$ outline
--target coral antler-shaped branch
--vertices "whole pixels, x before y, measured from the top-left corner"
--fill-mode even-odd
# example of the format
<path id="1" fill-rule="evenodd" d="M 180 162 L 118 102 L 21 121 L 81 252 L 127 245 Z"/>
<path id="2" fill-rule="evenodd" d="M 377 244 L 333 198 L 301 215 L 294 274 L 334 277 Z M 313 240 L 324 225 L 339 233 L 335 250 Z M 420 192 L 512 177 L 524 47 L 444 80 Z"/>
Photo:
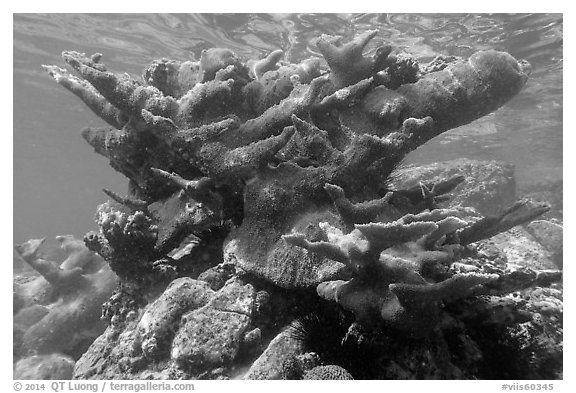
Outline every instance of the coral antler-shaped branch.
<path id="1" fill-rule="evenodd" d="M 449 216 L 439 221 L 436 221 L 438 228 L 433 232 L 426 236 L 424 240 L 424 246 L 427 248 L 433 248 L 434 244 L 445 239 L 446 235 L 454 233 L 457 230 L 467 226 L 468 224 L 467 222 L 457 217 L 453 216 Z"/>
<path id="2" fill-rule="evenodd" d="M 382 223 L 356 224 L 354 230 L 347 234 L 327 223 L 319 223 L 320 227 L 327 237 L 328 241 L 309 242 L 302 234 L 283 235 L 284 240 L 291 244 L 304 248 L 310 251 L 342 263 L 348 266 L 360 276 L 373 274 L 373 269 L 383 251 L 399 244 L 414 242 L 422 238 L 424 244 L 432 244 L 442 237 L 448 230 L 458 228 L 466 224 L 460 220 L 447 217 L 437 223 L 430 221 L 413 221 L 406 223 L 402 219 L 389 223 Z M 444 259 L 445 251 L 440 251 L 441 255 L 433 251 L 421 250 L 420 254 L 411 258 L 418 264 L 431 259 Z M 383 262 L 383 267 L 387 264 Z"/>
<path id="3" fill-rule="evenodd" d="M 362 53 L 368 42 L 374 38 L 378 32 L 377 30 L 370 30 L 358 35 L 351 41 L 340 46 L 335 45 L 339 43 L 324 34 L 317 40 L 316 45 L 326 60 L 331 70 L 330 79 L 337 89 L 356 83 L 361 80 L 370 77 L 375 70 L 375 64 L 380 64 L 382 61 L 364 57 Z M 385 57 L 389 54 L 385 53 Z M 377 53 L 382 55 L 382 52 Z"/>
<path id="4" fill-rule="evenodd" d="M 255 141 L 264 139 L 272 135 L 275 135 L 278 131 L 291 124 L 292 120 L 292 115 L 301 116 L 307 113 L 317 98 L 320 93 L 322 88 L 328 80 L 326 76 L 320 76 L 313 79 L 309 85 L 299 85 L 295 87 L 290 96 L 277 105 L 271 107 L 258 117 L 245 122 L 235 134 L 230 139 L 230 143 L 236 146 L 251 143 Z"/>
<path id="5" fill-rule="evenodd" d="M 494 110 L 520 91 L 528 79 L 528 70 L 519 62 L 507 53 L 492 51 L 481 51 L 472 55 L 467 62 L 458 62 L 451 64 L 444 70 L 427 74 L 421 79 L 414 83 L 402 85 L 395 91 L 406 99 L 406 107 L 403 112 L 406 119 L 403 128 L 402 132 L 411 136 L 405 142 L 409 151 L 448 129 L 459 126 L 490 112 Z M 433 120 L 433 127 L 425 127 L 417 124 L 418 119 L 423 119 L 429 115 Z"/>
<path id="6" fill-rule="evenodd" d="M 271 162 L 276 153 L 286 145 L 295 132 L 294 128 L 286 127 L 279 135 L 266 138 L 247 145 L 235 148 L 231 148 L 219 141 L 229 135 L 238 132 L 236 128 L 238 123 L 236 118 L 227 119 L 197 128 L 182 131 L 174 127 L 174 123 L 168 119 L 153 115 L 143 110 L 142 115 L 149 124 L 159 126 L 153 132 L 160 137 L 178 154 L 192 165 L 199 168 L 207 175 L 215 181 L 246 179 L 253 177 L 257 170 Z"/>
<path id="7" fill-rule="evenodd" d="M 189 160 L 193 152 L 200 147 L 201 143 L 218 140 L 223 135 L 227 132 L 235 131 L 239 126 L 239 119 L 234 116 L 215 122 L 188 129 L 179 129 L 171 119 L 160 116 L 156 116 L 146 110 L 142 110 L 141 116 L 150 128 L 150 131 L 160 139 L 164 141 L 181 155 L 184 159 Z"/>
<path id="8" fill-rule="evenodd" d="M 465 274 L 457 274 L 446 280 L 432 284 L 425 284 L 393 283 L 389 285 L 389 291 L 395 296 L 385 300 L 380 310 L 380 316 L 389 326 L 399 329 L 413 336 L 421 336 L 431 332 L 438 323 L 441 310 L 441 303 L 460 299 L 470 295 L 472 289 L 481 285 L 497 280 L 498 275 L 492 274 L 467 273 Z"/>
<path id="9" fill-rule="evenodd" d="M 388 192 L 385 196 L 381 198 L 354 204 L 347 198 L 345 196 L 344 190 L 339 186 L 327 183 L 324 188 L 333 201 L 338 212 L 345 222 L 350 225 L 355 224 L 364 224 L 372 221 L 380 214 L 384 211 L 391 208 L 390 201 L 393 195 L 393 192 Z"/>
<path id="10" fill-rule="evenodd" d="M 366 238 L 370 244 L 371 250 L 378 255 L 384 250 L 396 244 L 409 242 L 418 240 L 424 236 L 438 230 L 438 226 L 435 222 L 417 221 L 408 223 L 398 220 L 390 223 L 372 223 L 356 225 L 356 230 L 360 231 Z"/>
<path id="11" fill-rule="evenodd" d="M 175 121 L 177 125 L 183 129 L 195 127 L 215 119 L 220 118 L 230 112 L 230 108 L 232 105 L 232 88 L 234 84 L 234 79 L 221 80 L 213 80 L 203 83 L 198 84 L 178 100 L 179 109 Z"/>
<path id="12" fill-rule="evenodd" d="M 171 97 L 165 97 L 160 90 L 152 86 L 144 86 L 134 80 L 127 78 L 121 78 L 112 73 L 95 68 L 91 62 L 87 61 L 82 54 L 76 52 L 66 51 L 61 54 L 65 61 L 73 68 L 115 107 L 132 115 L 139 117 L 143 108 L 155 114 L 171 118 L 175 116 L 179 108 L 177 101 Z"/>
<path id="13" fill-rule="evenodd" d="M 115 128 L 122 128 L 125 122 L 121 120 L 121 111 L 106 100 L 91 84 L 72 75 L 65 69 L 51 65 L 43 65 L 43 67 L 55 80 L 59 84 L 67 89 L 78 97 L 98 116 Z"/>
<path id="14" fill-rule="evenodd" d="M 341 246 L 333 244 L 334 243 L 323 241 L 311 242 L 307 240 L 304 234 L 296 233 L 298 234 L 283 235 L 283 239 L 290 244 L 303 248 L 309 251 L 336 261 L 346 264 L 350 264 L 350 259 L 349 250 L 343 250 Z M 350 247 L 356 247 L 358 246 L 352 245 Z"/>
<path id="15" fill-rule="evenodd" d="M 266 72 L 274 70 L 278 68 L 277 63 L 281 60 L 285 53 L 279 49 L 274 51 L 267 55 L 264 59 L 254 62 L 251 70 L 254 75 L 256 79 L 260 79 Z"/>
<path id="16" fill-rule="evenodd" d="M 204 177 L 194 180 L 187 180 L 175 173 L 169 173 L 163 170 L 156 168 L 151 168 L 151 171 L 156 175 L 176 185 L 184 191 L 189 197 L 200 199 L 198 200 L 213 198 L 212 194 L 210 191 L 214 184 L 213 180 L 208 177 Z"/>
<path id="17" fill-rule="evenodd" d="M 327 110 L 339 108 L 353 105 L 357 101 L 372 87 L 373 79 L 371 76 L 370 78 L 364 79 L 352 85 L 340 89 L 328 96 L 324 97 L 320 103 L 314 106 L 314 110 Z"/>
<path id="18" fill-rule="evenodd" d="M 200 67 L 198 78 L 198 83 L 203 83 L 212 80 L 217 77 L 219 71 L 228 67 L 237 68 L 246 73 L 248 71 L 240 61 L 237 55 L 229 49 L 223 48 L 209 48 L 202 51 L 199 63 Z"/>
<path id="19" fill-rule="evenodd" d="M 115 201 L 129 208 L 133 211 L 139 210 L 145 212 L 147 211 L 148 202 L 139 199 L 127 197 L 122 196 L 108 189 L 104 188 L 103 187 L 102 191 L 111 198 Z"/>
<path id="20" fill-rule="evenodd" d="M 403 283 L 393 283 L 388 286 L 391 292 L 395 294 L 402 305 L 407 308 L 426 308 L 430 303 L 451 300 L 455 300 L 466 296 L 471 289 L 479 285 L 485 284 L 497 280 L 499 276 L 495 274 L 466 273 L 452 275 L 449 279 L 437 283 L 424 285 L 419 285 Z"/>
<path id="21" fill-rule="evenodd" d="M 441 311 L 442 302 L 468 296 L 472 288 L 496 280 L 500 276 L 473 273 L 456 275 L 433 284 L 424 279 L 440 266 L 449 264 L 454 258 L 453 248 L 460 246 L 443 244 L 446 236 L 468 224 L 458 217 L 458 210 L 436 209 L 415 215 L 409 214 L 393 222 L 356 225 L 354 230 L 347 234 L 324 222 L 320 226 L 329 241 L 312 242 L 298 234 L 283 237 L 287 242 L 343 263 L 352 270 L 354 277 L 347 281 L 340 280 L 320 283 L 317 287 L 318 294 L 325 299 L 332 300 L 355 313 L 359 320 L 370 323 L 380 320 L 411 335 L 420 336 L 427 333 L 435 326 Z"/>
<path id="22" fill-rule="evenodd" d="M 349 234 L 345 235 L 337 228 L 333 227 L 327 223 L 320 223 L 319 226 L 326 235 L 329 241 L 309 242 L 301 234 L 287 235 L 283 236 L 284 240 L 292 244 L 306 249 L 310 251 L 345 264 L 357 271 L 363 266 L 367 265 L 372 257 L 368 254 L 370 253 L 369 244 L 359 231 L 354 231 Z"/>
<path id="23" fill-rule="evenodd" d="M 485 217 L 458 232 L 461 245 L 466 245 L 480 240 L 488 238 L 512 228 L 515 226 L 528 222 L 548 211 L 550 207 L 546 205 L 533 205 L 527 200 L 521 200 L 504 210 L 500 215 Z"/>
<path id="24" fill-rule="evenodd" d="M 161 179 L 179 187 L 182 190 L 165 199 L 152 203 L 149 207 L 152 216 L 156 219 L 158 228 L 158 237 L 155 248 L 159 250 L 171 247 L 185 236 L 203 231 L 219 224 L 222 219 L 222 196 L 213 190 L 214 181 L 206 176 L 195 180 L 186 180 L 177 174 L 168 172 L 155 168 L 151 168 L 152 172 Z"/>
<path id="25" fill-rule="evenodd" d="M 297 132 L 286 146 L 278 154 L 280 158 L 286 161 L 293 161 L 302 166 L 314 165 L 315 166 L 322 166 L 326 164 L 339 153 L 332 145 L 328 137 L 328 133 L 314 126 L 314 125 L 299 118 L 293 114 L 291 118 L 293 126 Z"/>
<path id="26" fill-rule="evenodd" d="M 154 60 L 144 71 L 142 78 L 146 84 L 156 87 L 166 96 L 171 96 L 178 99 L 191 89 L 195 85 L 197 81 L 199 69 L 199 62 L 186 61 L 182 62 L 163 58 L 159 60 Z"/>
<path id="27" fill-rule="evenodd" d="M 85 279 L 82 278 L 83 269 L 80 267 L 74 267 L 68 270 L 64 270 L 55 262 L 42 259 L 37 256 L 39 249 L 45 240 L 45 238 L 41 239 L 32 239 L 15 247 L 17 252 L 24 261 L 28 263 L 31 267 L 39 273 L 52 285 L 63 290 L 73 287 L 79 287 L 85 284 Z"/>
<path id="28" fill-rule="evenodd" d="M 85 128 L 82 132 L 82 136 L 94 149 L 98 153 L 109 159 L 112 167 L 132 180 L 141 190 L 145 190 L 145 194 L 149 195 L 155 191 L 149 186 L 152 175 L 149 168 L 160 166 L 165 169 L 179 168 L 188 163 L 175 151 L 169 149 L 167 144 L 150 133 L 136 130 L 134 125 L 130 122 L 121 130 L 109 128 Z"/>

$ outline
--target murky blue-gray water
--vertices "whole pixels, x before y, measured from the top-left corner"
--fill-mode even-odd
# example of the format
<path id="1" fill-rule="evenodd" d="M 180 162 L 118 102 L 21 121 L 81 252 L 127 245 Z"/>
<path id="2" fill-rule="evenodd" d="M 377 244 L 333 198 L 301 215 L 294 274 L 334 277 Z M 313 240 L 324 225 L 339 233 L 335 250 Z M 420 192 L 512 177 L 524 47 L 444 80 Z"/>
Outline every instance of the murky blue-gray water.
<path id="1" fill-rule="evenodd" d="M 41 68 L 41 64 L 63 64 L 59 55 L 64 49 L 90 53 L 100 52 L 109 70 L 139 75 L 151 60 L 164 57 L 176 59 L 197 59 L 202 49 L 212 47 L 228 47 L 246 59 L 258 58 L 275 49 L 284 49 L 288 59 L 295 62 L 318 53 L 312 42 L 322 33 L 342 35 L 347 39 L 362 31 L 376 28 L 381 31 L 369 46 L 371 50 L 385 41 L 402 48 L 420 60 L 429 60 L 438 54 L 468 56 L 478 50 L 491 48 L 510 52 L 514 57 L 528 59 L 534 68 L 531 77 L 524 91 L 498 111 L 469 125 L 445 133 L 413 153 L 408 161 L 425 163 L 461 157 L 504 160 L 515 164 L 519 189 L 536 183 L 562 180 L 562 112 L 563 32 L 562 15 L 539 14 L 535 15 L 471 14 L 463 15 L 373 14 L 351 15 L 334 14 L 216 15 L 135 15 L 109 14 L 93 15 L 21 14 L 14 17 L 14 243 L 45 236 L 50 239 L 59 234 L 73 234 L 79 238 L 95 227 L 93 216 L 97 205 L 108 199 L 101 189 L 105 187 L 124 194 L 128 181 L 109 166 L 106 159 L 96 154 L 79 134 L 84 126 L 105 125 L 73 95 L 55 83 Z"/>

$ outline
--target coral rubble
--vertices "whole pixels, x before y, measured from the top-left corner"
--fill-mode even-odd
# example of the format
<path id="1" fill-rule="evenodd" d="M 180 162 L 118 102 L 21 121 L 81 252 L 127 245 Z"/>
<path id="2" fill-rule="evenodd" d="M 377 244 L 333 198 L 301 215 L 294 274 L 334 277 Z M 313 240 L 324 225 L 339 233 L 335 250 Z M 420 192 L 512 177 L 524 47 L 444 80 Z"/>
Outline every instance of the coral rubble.
<path id="1" fill-rule="evenodd" d="M 102 256 L 122 281 L 119 289 L 106 304 L 104 313 L 111 325 L 76 364 L 75 378 L 195 377 L 220 378 L 240 376 L 233 365 L 251 357 L 264 334 L 269 341 L 277 333 L 260 324 L 267 291 L 257 289 L 272 285 L 272 293 L 308 294 L 315 289 L 319 297 L 338 304 L 364 327 L 390 329 L 412 339 L 425 339 L 449 318 L 445 308 L 477 296 L 495 296 L 562 278 L 558 272 L 545 276 L 527 268 L 524 275 L 487 265 L 458 262 L 470 251 L 468 245 L 532 220 L 548 208 L 522 201 L 484 217 L 462 208 L 440 208 L 453 190 L 466 179 L 459 172 L 433 180 L 423 179 L 404 189 L 396 189 L 390 180 L 406 155 L 435 136 L 494 111 L 519 92 L 527 81 L 530 66 L 506 53 L 491 50 L 478 52 L 468 59 L 443 58 L 424 65 L 384 44 L 369 57 L 362 53 L 378 31 L 367 31 L 348 42 L 324 35 L 315 42 L 323 58 L 306 59 L 295 65 L 282 60 L 283 52 L 278 49 L 262 60 L 245 62 L 229 49 L 213 48 L 203 51 L 199 61 L 156 60 L 147 67 L 141 80 L 109 71 L 98 54 L 90 57 L 70 50 L 62 54 L 71 71 L 55 66 L 43 66 L 58 83 L 76 95 L 110 126 L 84 129 L 82 135 L 95 151 L 109 159 L 111 166 L 129 179 L 128 196 L 105 190 L 110 200 L 97 208 L 97 230 L 85 235 L 86 247 Z M 246 375 L 255 378 L 281 377 L 284 363 L 305 351 L 279 335 L 259 359 L 274 359 L 274 368 L 262 368 L 258 359 Z M 86 279 L 80 267 L 59 270 L 43 263 L 29 262 L 52 283 L 70 283 Z M 301 374 L 304 379 L 353 379 L 348 370 L 336 364 L 323 363 Z M 286 346 L 293 355 L 277 353 Z"/>

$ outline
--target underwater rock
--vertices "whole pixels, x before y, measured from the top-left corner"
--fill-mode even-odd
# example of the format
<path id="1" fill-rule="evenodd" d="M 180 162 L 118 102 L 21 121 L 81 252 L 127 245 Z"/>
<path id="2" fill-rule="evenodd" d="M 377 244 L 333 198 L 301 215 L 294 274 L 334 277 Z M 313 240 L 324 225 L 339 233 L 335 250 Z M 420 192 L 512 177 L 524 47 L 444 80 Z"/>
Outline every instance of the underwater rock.
<path id="1" fill-rule="evenodd" d="M 547 250 L 539 243 L 523 228 L 514 228 L 506 232 L 504 232 L 492 237 L 485 241 L 494 245 L 503 252 L 506 256 L 508 264 L 514 266 L 531 268 L 537 270 L 556 270 L 557 266 L 553 261 L 551 253 Z"/>
<path id="2" fill-rule="evenodd" d="M 262 351 L 261 345 L 262 343 L 262 330 L 258 327 L 246 332 L 243 337 L 241 341 L 241 346 L 239 352 L 246 356 L 250 356 L 259 355 Z"/>
<path id="3" fill-rule="evenodd" d="M 112 326 L 108 326 L 104 332 L 92 344 L 77 361 L 74 370 L 73 379 L 139 379 L 138 373 L 134 376 L 134 369 L 138 370 L 139 364 L 145 364 L 145 360 L 140 351 L 137 350 L 140 340 L 136 333 L 137 320 L 132 320 L 125 324 L 123 331 L 119 333 L 117 327 Z"/>
<path id="4" fill-rule="evenodd" d="M 538 202 L 547 204 L 551 206 L 551 210 L 540 218 L 543 220 L 550 220 L 561 223 L 563 219 L 563 179 L 547 179 L 534 184 L 524 185 L 520 191 L 528 197 Z"/>
<path id="5" fill-rule="evenodd" d="M 254 361 L 250 368 L 243 377 L 243 379 L 250 380 L 272 380 L 283 379 L 283 375 L 285 363 L 290 357 L 302 354 L 304 351 L 301 342 L 293 337 L 288 329 L 284 329 L 281 333 L 276 336 L 269 344 L 262 354 Z"/>
<path id="6" fill-rule="evenodd" d="M 514 175 L 514 166 L 508 163 L 496 161 L 477 161 L 463 158 L 440 162 L 427 165 L 417 166 L 413 165 L 401 168 L 396 174 L 394 181 L 395 186 L 399 189 L 407 189 L 417 186 L 423 178 L 433 183 L 441 179 L 449 178 L 458 175 L 464 176 L 465 180 L 453 190 L 448 207 L 463 206 L 475 208 L 478 212 L 484 215 L 494 215 L 516 200 L 516 185 Z"/>
<path id="7" fill-rule="evenodd" d="M 442 335 L 437 336 L 423 342 L 419 341 L 405 343 L 401 345 L 390 345 L 387 349 L 395 355 L 390 357 L 383 349 L 377 361 L 381 366 L 379 375 L 374 379 L 409 380 L 470 380 L 477 374 L 477 364 L 482 355 L 481 349 L 466 335 L 456 330 L 450 332 L 454 337 Z"/>
<path id="8" fill-rule="evenodd" d="M 225 286 L 217 292 L 205 306 L 187 313 L 182 318 L 182 324 L 172 343 L 171 358 L 184 369 L 191 369 L 195 372 L 200 372 L 231 363 L 238 353 L 242 339 L 251 321 L 254 306 L 255 292 L 253 287 L 249 284 L 243 284 L 238 280 L 233 278 L 227 282 Z"/>
<path id="9" fill-rule="evenodd" d="M 214 293 L 205 282 L 191 279 L 187 277 L 183 277 L 175 280 L 171 283 L 158 299 L 151 303 L 141 317 L 137 327 L 139 333 L 142 340 L 142 351 L 146 357 L 154 357 L 164 341 L 170 342 L 173 337 L 170 337 L 173 327 L 182 316 L 185 311 L 188 312 L 203 306 L 211 299 Z"/>
<path id="10" fill-rule="evenodd" d="M 238 353 L 252 320 L 255 295 L 254 288 L 249 284 L 244 284 L 236 278 L 232 278 L 217 292 L 213 291 L 206 282 L 183 277 L 173 281 L 160 296 L 138 311 L 134 311 L 118 326 L 111 325 L 92 345 L 77 362 L 74 372 L 74 379 L 143 379 L 145 375 L 153 375 L 166 378 L 171 374 L 196 378 L 206 371 L 230 364 Z"/>
<path id="11" fill-rule="evenodd" d="M 222 263 L 207 270 L 201 273 L 198 277 L 198 279 L 207 282 L 214 291 L 221 289 L 230 278 L 235 275 L 236 271 L 236 265 L 230 264 Z"/>
<path id="12" fill-rule="evenodd" d="M 552 254 L 554 262 L 558 268 L 562 269 L 563 263 L 563 226 L 549 221 L 541 220 L 537 220 L 528 224 L 526 228 L 531 235 Z"/>
<path id="13" fill-rule="evenodd" d="M 73 359 L 68 356 L 60 354 L 52 354 L 48 355 L 36 355 L 19 360 L 16 364 L 14 370 L 14 380 L 67 380 L 72 379 L 72 375 L 75 363 Z"/>
<path id="14" fill-rule="evenodd" d="M 562 379 L 563 369 L 563 289 L 560 284 L 549 288 L 535 287 L 526 290 L 520 293 L 526 301 L 526 309 L 533 315 L 529 322 L 516 326 L 513 334 L 523 339 L 521 349 L 526 353 L 533 353 L 528 359 L 529 366 L 524 378 L 529 379 Z"/>
<path id="15" fill-rule="evenodd" d="M 509 378 L 530 379 L 560 379 L 562 374 L 563 313 L 562 284 L 556 283 L 549 287 L 529 287 L 504 296 L 496 296 L 472 298 L 464 302 L 451 306 L 449 312 L 458 321 L 466 326 L 466 339 L 475 346 L 478 352 L 474 367 L 477 377 L 483 379 L 505 379 Z M 458 347 L 450 344 L 455 357 L 460 358 Z M 464 338 L 463 332 L 455 334 Z"/>
<path id="16" fill-rule="evenodd" d="M 34 268 L 41 276 L 27 283 L 15 286 L 15 290 L 23 299 L 24 305 L 14 315 L 15 327 L 19 326 L 23 331 L 21 352 L 25 353 L 44 354 L 59 352 L 78 358 L 97 336 L 104 331 L 105 325 L 100 319 L 102 305 L 110 296 L 118 283 L 117 277 L 100 257 L 86 249 L 82 242 L 70 236 L 57 236 L 68 257 L 61 263 L 45 260 L 38 257 L 38 252 L 44 240 L 31 240 L 15 248 L 24 261 Z M 48 285 L 50 289 L 49 296 L 44 296 Z"/>

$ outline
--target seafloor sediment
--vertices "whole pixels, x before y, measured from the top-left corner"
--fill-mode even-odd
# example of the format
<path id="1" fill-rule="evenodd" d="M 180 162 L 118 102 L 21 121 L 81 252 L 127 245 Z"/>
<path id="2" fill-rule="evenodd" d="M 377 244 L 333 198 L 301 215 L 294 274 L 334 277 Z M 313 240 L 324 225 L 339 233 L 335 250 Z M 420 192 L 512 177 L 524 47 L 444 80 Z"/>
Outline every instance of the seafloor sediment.
<path id="1" fill-rule="evenodd" d="M 76 95 L 110 126 L 84 129 L 81 134 L 97 153 L 108 158 L 111 166 L 129 179 L 127 195 L 104 189 L 110 199 L 96 209 L 97 229 L 84 236 L 84 246 L 72 238 L 60 239 L 70 255 L 63 263 L 43 259 L 41 239 L 16 246 L 21 256 L 41 276 L 15 280 L 15 374 L 21 378 L 172 379 L 400 379 L 560 379 L 562 371 L 562 277 L 555 222 L 539 220 L 525 230 L 517 229 L 551 210 L 550 206 L 527 199 L 517 200 L 512 170 L 503 163 L 462 160 L 425 169 L 400 166 L 406 155 L 435 136 L 495 111 L 521 90 L 529 77 L 530 65 L 500 51 L 480 51 L 465 59 L 441 56 L 424 65 L 386 44 L 367 57 L 362 51 L 378 31 L 366 31 L 348 42 L 324 34 L 315 42 L 323 57 L 288 64 L 279 50 L 260 60 L 245 62 L 229 49 L 205 49 L 199 61 L 153 60 L 140 80 L 108 71 L 99 54 L 62 53 L 69 68 L 43 66 L 58 83 Z"/>

